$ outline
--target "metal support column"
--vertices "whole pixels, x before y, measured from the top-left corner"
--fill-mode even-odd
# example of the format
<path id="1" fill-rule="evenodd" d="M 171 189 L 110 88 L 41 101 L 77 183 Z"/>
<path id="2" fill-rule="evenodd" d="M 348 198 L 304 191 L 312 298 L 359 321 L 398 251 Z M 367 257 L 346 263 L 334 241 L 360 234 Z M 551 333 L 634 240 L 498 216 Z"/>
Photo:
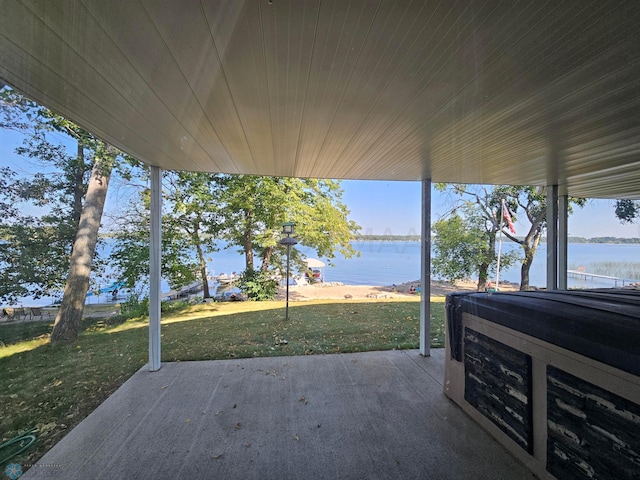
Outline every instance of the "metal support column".
<path id="1" fill-rule="evenodd" d="M 422 213 L 421 238 L 422 242 L 421 247 L 421 283 L 420 328 L 420 354 L 424 356 L 430 356 L 430 332 L 431 328 L 430 301 L 431 237 L 431 179 L 424 179 L 422 182 Z"/>
<path id="2" fill-rule="evenodd" d="M 558 198 L 558 185 L 547 186 L 547 211 L 546 215 L 547 225 L 547 239 L 546 243 L 547 257 L 547 279 L 546 286 L 547 290 L 558 290 Z"/>
<path id="3" fill-rule="evenodd" d="M 559 196 L 558 207 L 558 281 L 558 288 L 565 291 L 568 287 L 567 277 L 568 261 L 568 195 Z"/>
<path id="4" fill-rule="evenodd" d="M 149 370 L 153 372 L 161 369 L 161 315 L 160 300 L 161 278 L 161 208 L 162 204 L 161 191 L 161 185 L 162 173 L 160 168 L 151 166 L 151 192 L 150 215 L 150 280 L 149 303 Z"/>

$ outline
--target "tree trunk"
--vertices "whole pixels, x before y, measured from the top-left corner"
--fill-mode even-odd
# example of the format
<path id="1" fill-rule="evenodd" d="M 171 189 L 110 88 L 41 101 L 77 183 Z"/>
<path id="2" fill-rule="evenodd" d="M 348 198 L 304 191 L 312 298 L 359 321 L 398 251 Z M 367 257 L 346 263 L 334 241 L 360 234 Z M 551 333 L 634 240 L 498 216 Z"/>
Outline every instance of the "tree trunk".
<path id="1" fill-rule="evenodd" d="M 497 255 L 495 253 L 495 234 L 489 234 L 488 247 L 489 257 L 488 261 L 481 262 L 478 266 L 478 276 L 477 291 L 485 291 L 487 288 L 487 282 L 489 277 L 488 272 L 490 266 L 493 262 Z"/>
<path id="2" fill-rule="evenodd" d="M 265 272 L 267 271 L 270 264 L 270 260 L 273 252 L 273 247 L 266 247 L 264 250 L 262 257 L 261 272 Z"/>
<path id="3" fill-rule="evenodd" d="M 75 226 L 79 225 L 80 218 L 83 206 L 84 186 L 85 163 L 84 158 L 84 144 L 78 139 L 77 148 L 77 163 L 74 178 L 74 193 L 73 216 L 73 223 Z"/>
<path id="4" fill-rule="evenodd" d="M 200 271 L 203 284 L 203 298 L 210 298 L 210 294 L 208 280 L 207 276 L 206 261 L 202 247 L 200 242 L 198 239 L 198 230 L 196 230 L 194 234 L 194 238 L 196 238 L 195 244 L 200 266 Z"/>
<path id="5" fill-rule="evenodd" d="M 528 238 L 524 238 L 526 243 L 522 244 L 524 251 L 525 256 L 522 263 L 521 270 L 521 276 L 520 289 L 521 291 L 528 290 L 530 286 L 530 269 L 533 261 L 536 248 L 537 244 L 534 239 L 533 246 L 529 246 Z"/>
<path id="6" fill-rule="evenodd" d="M 243 237 L 244 242 L 245 260 L 245 270 L 254 270 L 254 259 L 253 246 L 251 225 L 253 216 L 251 211 L 246 212 L 246 216 L 245 231 Z"/>
<path id="7" fill-rule="evenodd" d="M 529 249 L 528 247 L 525 247 L 525 257 L 522 263 L 521 268 L 521 273 L 520 290 L 524 291 L 529 289 L 530 276 L 529 275 L 530 269 L 532 262 L 533 257 L 528 253 Z"/>
<path id="8" fill-rule="evenodd" d="M 488 269 L 489 265 L 486 263 L 482 263 L 479 267 L 478 281 L 477 286 L 477 291 L 480 292 L 485 291 L 487 287 L 488 273 Z"/>
<path id="9" fill-rule="evenodd" d="M 254 257 L 253 248 L 252 237 L 250 232 L 246 232 L 244 236 L 245 263 L 246 270 L 254 270 Z"/>
<path id="10" fill-rule="evenodd" d="M 88 289 L 93 259 L 113 162 L 112 156 L 108 154 L 111 150 L 107 148 L 107 154 L 102 158 L 96 158 L 91 175 L 84 205 L 80 218 L 78 229 L 74 243 L 70 260 L 70 267 L 61 305 L 55 320 L 54 326 L 51 336 L 52 345 L 63 344 L 72 342 L 77 338 L 79 331 Z"/>
<path id="11" fill-rule="evenodd" d="M 530 286 L 530 278 L 529 274 L 536 250 L 542 236 L 542 230 L 537 225 L 533 225 L 531 230 L 535 231 L 532 238 L 529 234 L 526 236 L 522 244 L 525 256 L 521 268 L 521 278 L 520 289 L 521 291 L 528 290 Z"/>

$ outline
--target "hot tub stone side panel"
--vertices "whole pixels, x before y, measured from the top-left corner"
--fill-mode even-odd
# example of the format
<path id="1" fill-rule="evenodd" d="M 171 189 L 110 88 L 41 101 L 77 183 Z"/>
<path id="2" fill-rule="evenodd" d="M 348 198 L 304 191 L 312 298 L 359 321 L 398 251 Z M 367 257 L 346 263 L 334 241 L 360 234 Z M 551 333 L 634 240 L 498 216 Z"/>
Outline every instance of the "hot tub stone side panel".
<path id="1" fill-rule="evenodd" d="M 469 328 L 464 330 L 465 400 L 530 454 L 533 450 L 532 433 L 531 382 L 531 356 L 501 343 Z"/>
<path id="2" fill-rule="evenodd" d="M 595 479 L 628 480 L 640 478 L 640 405 L 623 398 L 553 366 L 547 366 L 547 470 L 558 479 Z"/>

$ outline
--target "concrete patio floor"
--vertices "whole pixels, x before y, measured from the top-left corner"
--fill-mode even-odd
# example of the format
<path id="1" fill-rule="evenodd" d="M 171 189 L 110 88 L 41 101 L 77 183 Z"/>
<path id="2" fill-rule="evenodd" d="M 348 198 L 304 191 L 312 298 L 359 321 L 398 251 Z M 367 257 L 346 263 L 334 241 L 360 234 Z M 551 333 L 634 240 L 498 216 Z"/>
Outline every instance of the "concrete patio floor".
<path id="1" fill-rule="evenodd" d="M 163 364 L 161 371 L 150 373 L 144 367 L 71 432 L 21 478 L 30 479 L 224 479 L 523 479 L 536 477 L 442 394 L 444 350 L 433 350 L 430 358 L 423 358 L 414 350 L 297 357 L 283 357 Z"/>

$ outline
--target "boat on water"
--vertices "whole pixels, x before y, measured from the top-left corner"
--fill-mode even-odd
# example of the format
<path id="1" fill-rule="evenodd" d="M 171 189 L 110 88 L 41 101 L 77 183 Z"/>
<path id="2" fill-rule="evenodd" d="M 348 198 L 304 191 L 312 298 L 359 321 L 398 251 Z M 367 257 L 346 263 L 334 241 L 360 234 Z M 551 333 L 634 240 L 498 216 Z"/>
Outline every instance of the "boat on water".
<path id="1" fill-rule="evenodd" d="M 215 278 L 215 279 L 219 284 L 224 286 L 231 285 L 237 281 L 238 279 L 239 281 L 239 275 L 234 272 L 230 275 L 225 274 L 227 273 L 222 273 L 218 276 L 213 278 Z"/>
<path id="2" fill-rule="evenodd" d="M 99 284 L 92 288 L 87 293 L 87 302 L 90 302 L 91 297 L 96 297 L 99 304 L 103 295 L 107 302 L 115 302 L 119 300 L 125 300 L 130 293 L 130 290 L 126 288 L 126 283 L 118 281 L 120 282 L 114 282 L 103 287 Z M 61 298 L 52 303 L 61 303 Z"/>

